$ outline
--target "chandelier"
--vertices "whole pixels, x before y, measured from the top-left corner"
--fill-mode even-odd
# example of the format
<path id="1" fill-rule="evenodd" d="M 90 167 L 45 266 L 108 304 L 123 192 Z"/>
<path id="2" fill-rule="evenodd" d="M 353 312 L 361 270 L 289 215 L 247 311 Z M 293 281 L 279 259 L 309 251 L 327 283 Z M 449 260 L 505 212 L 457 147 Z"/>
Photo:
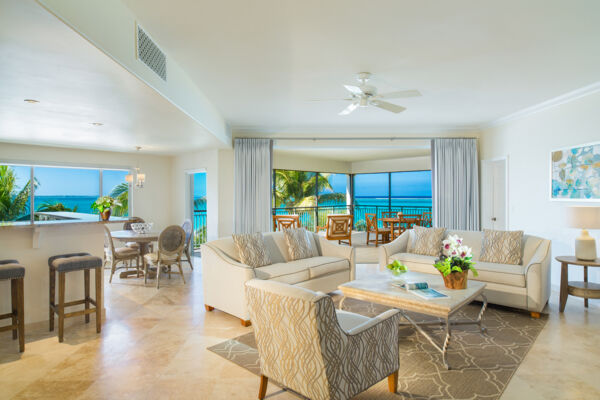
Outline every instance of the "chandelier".
<path id="1" fill-rule="evenodd" d="M 134 174 L 130 173 L 125 176 L 126 181 L 131 184 L 133 184 L 134 183 L 134 179 L 135 177 L 135 186 L 138 188 L 144 188 L 145 178 L 146 177 L 145 173 L 142 173 L 140 168 L 139 167 L 139 157 L 137 162 L 138 166 L 134 168 L 135 173 Z M 141 147 L 136 145 L 136 149 L 138 153 L 141 149 Z"/>

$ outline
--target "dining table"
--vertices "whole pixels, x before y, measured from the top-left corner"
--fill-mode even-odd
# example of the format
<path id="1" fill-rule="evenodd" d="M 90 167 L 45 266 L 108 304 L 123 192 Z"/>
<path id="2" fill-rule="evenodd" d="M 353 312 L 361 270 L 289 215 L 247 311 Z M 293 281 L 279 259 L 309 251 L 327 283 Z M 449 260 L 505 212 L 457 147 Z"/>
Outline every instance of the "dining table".
<path id="1" fill-rule="evenodd" d="M 120 230 L 118 231 L 112 231 L 111 236 L 115 239 L 125 243 L 132 242 L 138 243 L 142 262 L 142 270 L 145 270 L 145 262 L 144 255 L 148 253 L 150 244 L 157 241 L 159 236 L 159 232 L 136 233 L 134 230 Z M 126 278 L 132 275 L 138 276 L 138 272 L 133 270 L 126 270 L 119 274 L 120 278 Z"/>
<path id="2" fill-rule="evenodd" d="M 400 217 L 384 217 L 380 218 L 380 219 L 385 227 L 390 227 L 391 235 L 390 240 L 392 241 L 396 239 L 395 232 L 399 232 L 398 237 L 401 233 L 401 228 L 402 224 L 406 224 L 405 229 L 410 229 L 412 226 L 420 224 L 422 219 L 421 216 L 410 216 L 404 215 Z M 397 229 L 395 228 L 397 224 Z"/>

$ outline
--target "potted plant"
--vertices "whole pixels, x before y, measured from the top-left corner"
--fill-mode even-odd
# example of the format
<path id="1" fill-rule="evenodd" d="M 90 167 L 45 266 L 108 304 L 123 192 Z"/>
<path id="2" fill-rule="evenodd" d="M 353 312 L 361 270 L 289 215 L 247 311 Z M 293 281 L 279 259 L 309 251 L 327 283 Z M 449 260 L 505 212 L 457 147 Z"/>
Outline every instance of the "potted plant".
<path id="1" fill-rule="evenodd" d="M 444 281 L 446 287 L 450 289 L 466 289 L 467 285 L 469 269 L 472 271 L 474 276 L 478 276 L 478 273 L 473 266 L 472 255 L 472 249 L 462 244 L 462 239 L 455 235 L 450 235 L 447 239 L 442 242 L 442 256 L 435 262 L 434 267 L 442 274 Z"/>
<path id="2" fill-rule="evenodd" d="M 102 196 L 97 199 L 91 206 L 92 209 L 97 210 L 100 214 L 102 221 L 108 221 L 110 217 L 111 213 L 111 208 L 114 206 L 118 206 L 121 204 L 117 200 L 112 197 L 108 196 Z"/>

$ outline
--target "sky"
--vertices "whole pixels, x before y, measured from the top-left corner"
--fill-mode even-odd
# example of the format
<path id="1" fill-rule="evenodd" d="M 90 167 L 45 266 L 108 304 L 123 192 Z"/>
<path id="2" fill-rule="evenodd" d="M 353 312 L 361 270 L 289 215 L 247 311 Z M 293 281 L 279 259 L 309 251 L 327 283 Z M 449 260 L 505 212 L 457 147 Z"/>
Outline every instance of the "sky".
<path id="1" fill-rule="evenodd" d="M 194 185 L 193 183 L 194 191 L 194 198 L 203 197 L 207 196 L 206 195 L 206 173 L 195 173 L 194 176 Z"/>
<path id="2" fill-rule="evenodd" d="M 431 171 L 408 171 L 406 172 L 395 172 L 391 174 L 391 197 L 431 197 Z M 355 196 L 362 197 L 387 197 L 389 193 L 388 173 L 379 173 L 377 174 L 359 174 L 355 175 Z"/>
<path id="3" fill-rule="evenodd" d="M 35 194 L 39 196 L 99 196 L 99 179 L 100 173 L 98 169 L 82 169 L 68 168 L 46 167 L 35 167 L 33 172 L 38 183 Z M 108 195 L 113 188 L 120 183 L 125 182 L 125 176 L 129 172 L 125 170 L 103 170 L 103 194 Z M 30 180 L 30 167 L 24 166 L 11 166 L 15 171 L 17 175 L 17 185 L 21 188 Z"/>

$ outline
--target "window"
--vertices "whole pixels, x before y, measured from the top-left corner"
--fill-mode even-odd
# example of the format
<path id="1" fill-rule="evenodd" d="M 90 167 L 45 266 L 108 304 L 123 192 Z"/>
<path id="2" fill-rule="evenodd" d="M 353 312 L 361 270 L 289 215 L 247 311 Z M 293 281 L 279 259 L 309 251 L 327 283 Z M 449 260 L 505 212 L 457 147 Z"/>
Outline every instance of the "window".
<path id="1" fill-rule="evenodd" d="M 30 215 L 31 197 L 31 171 L 30 167 L 24 166 L 0 164 L 0 223 L 29 224 L 31 219 Z"/>
<path id="2" fill-rule="evenodd" d="M 431 207 L 432 203 L 431 171 L 417 171 L 395 172 L 391 173 L 391 205 L 393 209 L 401 207 L 405 207 L 405 214 L 419 214 L 423 212 L 421 207 Z"/>
<path id="3" fill-rule="evenodd" d="M 67 222 L 90 221 L 98 221 L 98 212 L 92 209 L 92 205 L 100 195 L 109 195 L 116 198 L 120 205 L 113 207 L 113 217 L 129 216 L 129 184 L 124 180 L 129 170 L 115 170 L 111 169 L 37 166 L 32 166 L 0 164 L 0 222 L 15 224 L 47 223 L 59 221 Z M 31 181 L 32 174 L 34 178 L 32 186 Z"/>
<path id="4" fill-rule="evenodd" d="M 116 199 L 120 205 L 115 206 L 112 211 L 112 215 L 117 216 L 129 216 L 129 184 L 125 178 L 129 171 L 125 170 L 114 170 L 102 169 L 102 196 L 110 196 Z"/>
<path id="5" fill-rule="evenodd" d="M 320 206 L 333 206 L 346 205 L 347 199 L 348 175 L 344 174 L 328 173 L 319 173 L 318 204 Z"/>
<path id="6" fill-rule="evenodd" d="M 375 173 L 373 174 L 357 174 L 354 178 L 354 201 L 356 205 L 382 206 L 389 207 L 389 173 Z"/>
<path id="7" fill-rule="evenodd" d="M 316 173 L 312 172 L 289 170 L 275 170 L 274 186 L 273 195 L 275 208 L 286 207 L 312 207 L 316 206 Z"/>

